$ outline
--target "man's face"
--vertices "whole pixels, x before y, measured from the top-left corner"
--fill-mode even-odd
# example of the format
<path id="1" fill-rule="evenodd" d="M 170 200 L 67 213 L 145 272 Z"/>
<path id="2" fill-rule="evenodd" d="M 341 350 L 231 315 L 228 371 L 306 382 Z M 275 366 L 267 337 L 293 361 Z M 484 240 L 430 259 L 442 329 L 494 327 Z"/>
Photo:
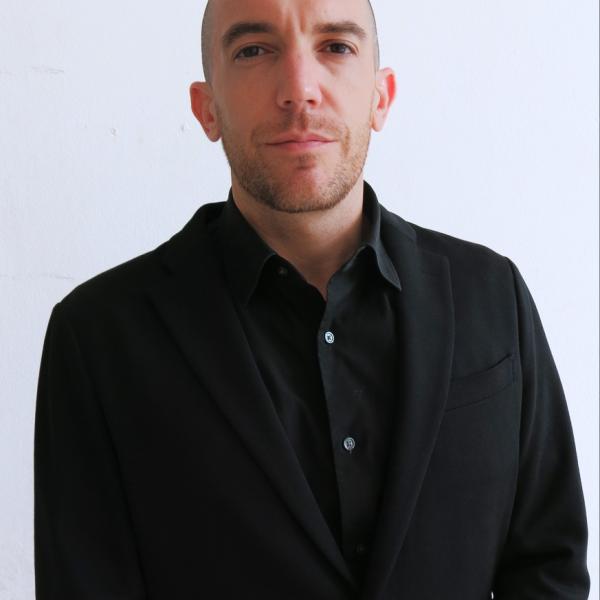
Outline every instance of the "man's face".
<path id="1" fill-rule="evenodd" d="M 232 171 L 232 178 L 256 200 L 276 210 L 287 212 L 303 212 L 331 208 L 346 197 L 362 173 L 369 145 L 374 111 L 377 105 L 374 36 L 369 6 L 365 0 L 214 0 L 211 92 L 214 123 L 210 138 L 216 140 L 220 137 Z M 248 23 L 261 24 L 252 28 Z"/>

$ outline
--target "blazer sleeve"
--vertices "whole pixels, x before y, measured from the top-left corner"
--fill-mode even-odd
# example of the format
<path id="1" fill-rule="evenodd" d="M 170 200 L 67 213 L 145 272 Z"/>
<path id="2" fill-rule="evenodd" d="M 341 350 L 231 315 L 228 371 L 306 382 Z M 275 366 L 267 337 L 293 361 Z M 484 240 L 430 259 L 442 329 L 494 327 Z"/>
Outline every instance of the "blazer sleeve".
<path id="1" fill-rule="evenodd" d="M 589 598 L 590 580 L 586 564 L 588 534 L 586 514 L 572 427 L 562 386 L 535 303 L 517 267 L 508 258 L 515 284 L 522 380 L 522 399 L 518 481 L 515 500 L 508 533 L 497 568 L 493 590 L 495 600 L 560 600 L 581 600 Z"/>
<path id="2" fill-rule="evenodd" d="M 43 345 L 37 392 L 34 433 L 34 555 L 36 600 L 91 600 L 111 598 L 122 600 L 140 600 L 146 598 L 126 500 L 120 479 L 118 462 L 104 417 L 82 359 L 73 329 L 66 319 L 62 306 L 59 302 L 52 310 Z"/>

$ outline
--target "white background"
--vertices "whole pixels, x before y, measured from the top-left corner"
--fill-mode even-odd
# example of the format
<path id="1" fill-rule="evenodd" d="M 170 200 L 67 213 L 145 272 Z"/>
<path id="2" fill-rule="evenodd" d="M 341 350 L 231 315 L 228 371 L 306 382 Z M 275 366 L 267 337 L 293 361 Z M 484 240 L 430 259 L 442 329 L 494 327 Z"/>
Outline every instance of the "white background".
<path id="1" fill-rule="evenodd" d="M 43 338 L 51 307 L 75 286 L 99 272 L 157 246 L 179 230 L 201 204 L 226 200 L 230 176 L 221 145 L 208 142 L 189 110 L 188 84 L 201 78 L 200 25 L 205 2 L 176 2 L 40 0 L 1 0 L 0 9 L 0 599 L 7 600 L 33 599 L 33 430 L 36 386 Z M 383 205 L 414 223 L 488 246 L 515 261 L 535 298 L 565 391 L 575 434 L 589 521 L 589 564 L 593 600 L 598 598 L 598 6 L 595 0 L 506 0 L 502 2 L 427 0 L 404 2 L 375 0 L 384 65 L 396 69 L 399 94 L 384 132 L 374 134 L 365 174 Z"/>

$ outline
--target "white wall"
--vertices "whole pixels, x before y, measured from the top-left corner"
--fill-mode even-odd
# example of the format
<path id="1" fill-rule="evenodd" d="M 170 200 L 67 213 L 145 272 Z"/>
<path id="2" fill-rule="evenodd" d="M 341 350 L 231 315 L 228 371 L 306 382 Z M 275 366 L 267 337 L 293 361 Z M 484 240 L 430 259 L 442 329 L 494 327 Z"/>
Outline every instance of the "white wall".
<path id="1" fill-rule="evenodd" d="M 107 268 L 155 247 L 176 232 L 202 203 L 225 200 L 230 178 L 221 146 L 209 144 L 188 107 L 188 83 L 202 78 L 199 34 L 204 2 L 150 3 L 139 0 L 94 2 L 1 0 L 0 7 L 0 569 L 0 600 L 33 599 L 33 429 L 36 385 L 43 338 L 51 307 L 78 283 Z M 385 131 L 374 135 L 365 175 L 386 207 L 418 224 L 487 245 L 515 261 L 534 295 L 563 382 L 573 423 L 587 505 L 590 532 L 589 565 L 593 583 L 592 599 L 598 600 L 598 6 L 596 0 L 511 0 L 492 2 L 430 0 L 407 2 L 373 1 L 379 22 L 383 64 L 396 69 L 400 91 Z"/>

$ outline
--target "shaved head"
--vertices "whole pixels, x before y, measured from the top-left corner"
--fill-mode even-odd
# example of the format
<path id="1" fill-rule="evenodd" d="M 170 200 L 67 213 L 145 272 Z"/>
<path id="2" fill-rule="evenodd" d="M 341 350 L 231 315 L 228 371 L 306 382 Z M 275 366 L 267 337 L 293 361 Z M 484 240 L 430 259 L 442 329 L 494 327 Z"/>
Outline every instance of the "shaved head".
<path id="1" fill-rule="evenodd" d="M 201 37 L 201 44 L 203 68 L 206 82 L 211 82 L 211 61 L 210 61 L 212 42 L 214 31 L 214 0 L 208 0 L 204 13 L 202 24 Z"/>
<path id="2" fill-rule="evenodd" d="M 212 50 L 214 47 L 214 8 L 218 0 L 208 0 L 205 10 L 202 23 L 201 38 L 202 60 L 205 79 L 210 84 L 212 76 Z M 374 45 L 375 69 L 378 70 L 380 66 L 380 56 L 377 27 L 374 12 L 370 0 L 365 0 L 368 5 L 371 18 L 371 22 Z"/>

